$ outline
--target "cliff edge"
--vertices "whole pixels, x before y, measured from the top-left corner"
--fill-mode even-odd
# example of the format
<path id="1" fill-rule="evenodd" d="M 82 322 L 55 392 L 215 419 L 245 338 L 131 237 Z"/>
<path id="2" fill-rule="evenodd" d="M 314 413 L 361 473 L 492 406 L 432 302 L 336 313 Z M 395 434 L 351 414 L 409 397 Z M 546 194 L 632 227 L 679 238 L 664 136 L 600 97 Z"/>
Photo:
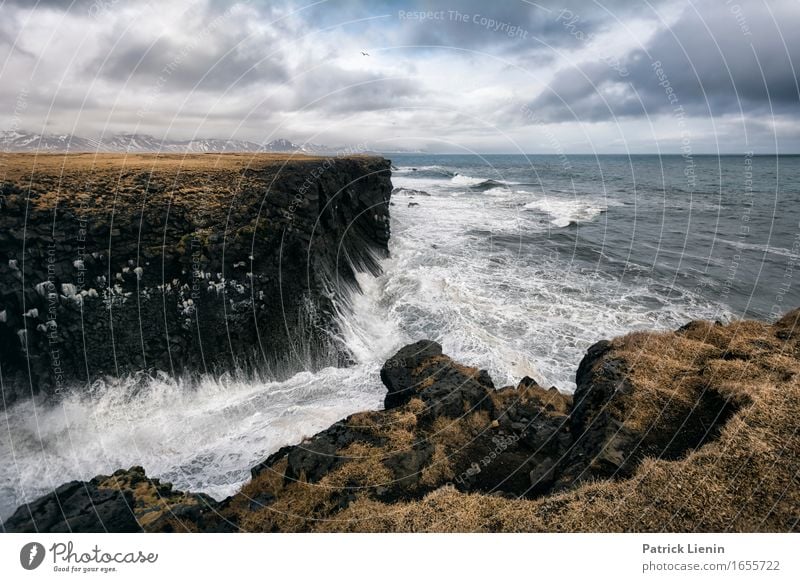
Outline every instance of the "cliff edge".
<path id="1" fill-rule="evenodd" d="M 4 154 L 0 160 L 0 366 L 4 381 L 3 406 L 22 398 L 87 385 L 105 375 L 163 371 L 173 375 L 267 368 L 275 375 L 348 360 L 331 339 L 336 292 L 355 283 L 355 271 L 379 269 L 376 259 L 386 254 L 389 232 L 390 162 L 370 156 L 333 157 L 263 154 L 183 155 L 52 155 Z"/>

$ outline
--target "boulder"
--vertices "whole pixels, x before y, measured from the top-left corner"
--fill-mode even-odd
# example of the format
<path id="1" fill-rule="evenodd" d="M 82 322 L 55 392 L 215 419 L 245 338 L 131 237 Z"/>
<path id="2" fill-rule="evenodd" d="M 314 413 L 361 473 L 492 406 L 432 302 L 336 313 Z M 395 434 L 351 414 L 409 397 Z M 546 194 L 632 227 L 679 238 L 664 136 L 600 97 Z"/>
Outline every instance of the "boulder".
<path id="1" fill-rule="evenodd" d="M 429 340 L 422 340 L 406 346 L 401 349 L 391 358 L 386 361 L 380 371 L 380 378 L 388 390 L 384 401 L 384 408 L 389 409 L 400 406 L 408 402 L 415 395 L 417 377 L 415 371 L 421 363 L 442 355 L 442 349 L 440 344 Z"/>
<path id="2" fill-rule="evenodd" d="M 21 506 L 3 525 L 6 532 L 73 533 L 130 532 L 150 531 L 155 532 L 192 531 L 228 531 L 231 523 L 217 519 L 218 503 L 207 495 L 174 490 L 171 484 L 148 478 L 143 468 L 137 466 L 127 470 L 120 470 L 109 476 L 98 476 L 88 481 L 72 481 L 29 504 Z"/>
<path id="3" fill-rule="evenodd" d="M 472 410 L 481 409 L 491 410 L 493 404 L 488 392 L 495 387 L 486 371 L 458 364 L 448 357 L 442 354 L 442 348 L 438 343 L 428 340 L 422 340 L 401 349 L 385 363 L 381 371 L 381 378 L 388 391 L 384 403 L 386 409 L 392 409 L 407 403 L 413 398 L 419 398 L 426 406 L 425 415 L 432 418 L 441 416 L 458 417 Z"/>
<path id="4" fill-rule="evenodd" d="M 138 532 L 143 530 L 135 519 L 133 508 L 133 494 L 129 491 L 118 491 L 99 487 L 93 482 L 73 481 L 58 487 L 55 491 L 19 508 L 3 525 L 3 529 L 10 533 L 73 533 Z"/>

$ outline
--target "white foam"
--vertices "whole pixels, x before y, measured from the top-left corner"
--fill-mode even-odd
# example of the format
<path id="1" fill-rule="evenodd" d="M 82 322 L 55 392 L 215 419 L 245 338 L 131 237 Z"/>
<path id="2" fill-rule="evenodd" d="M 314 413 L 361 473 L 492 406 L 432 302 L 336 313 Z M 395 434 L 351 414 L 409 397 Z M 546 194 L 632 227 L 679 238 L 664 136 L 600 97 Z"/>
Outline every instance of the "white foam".
<path id="1" fill-rule="evenodd" d="M 444 176 L 452 176 L 452 171 L 445 168 L 439 165 L 427 165 L 425 166 L 403 166 L 392 169 L 393 175 L 400 174 L 404 174 L 420 172 L 438 173 Z"/>
<path id="2" fill-rule="evenodd" d="M 407 176 L 397 177 L 392 177 L 393 186 L 397 189 L 426 191 L 433 194 L 442 189 L 451 187 L 450 180 L 445 178 L 428 178 L 406 177 Z"/>
<path id="3" fill-rule="evenodd" d="M 568 226 L 574 223 L 590 221 L 609 209 L 607 203 L 591 200 L 569 199 L 550 197 L 543 197 L 525 204 L 524 209 L 535 210 L 546 213 L 552 217 L 551 224 L 559 228 Z"/>
<path id="4" fill-rule="evenodd" d="M 315 434 L 354 411 L 379 408 L 385 393 L 374 365 L 360 365 L 348 369 L 326 368 L 314 374 L 303 372 L 284 382 L 242 382 L 229 377 L 207 378 L 192 386 L 165 377 L 122 381 L 97 388 L 91 396 L 70 396 L 57 406 L 35 406 L 31 400 L 12 407 L 7 413 L 8 429 L 14 440 L 0 439 L 0 456 L 5 468 L 0 477 L 0 519 L 6 519 L 18 505 L 34 499 L 69 480 L 84 479 L 141 464 L 149 474 L 172 482 L 179 488 L 205 492 L 219 499 L 231 494 L 249 478 L 249 469 L 279 447 Z"/>
<path id="5" fill-rule="evenodd" d="M 511 193 L 510 189 L 504 186 L 496 186 L 498 187 L 489 188 L 482 193 L 485 195 L 491 195 L 496 196 L 503 195 L 507 195 Z"/>
<path id="6" fill-rule="evenodd" d="M 484 182 L 487 180 L 484 178 L 478 178 L 460 174 L 456 174 L 456 175 L 452 177 L 450 181 L 455 185 L 462 186 L 473 186 Z"/>

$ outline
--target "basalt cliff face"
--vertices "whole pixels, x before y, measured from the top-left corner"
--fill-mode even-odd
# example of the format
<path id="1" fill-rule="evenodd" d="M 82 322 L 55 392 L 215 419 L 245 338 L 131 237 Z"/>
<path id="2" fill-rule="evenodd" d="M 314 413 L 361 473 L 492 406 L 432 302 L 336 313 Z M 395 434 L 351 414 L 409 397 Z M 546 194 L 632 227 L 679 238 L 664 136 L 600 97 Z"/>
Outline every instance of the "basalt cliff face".
<path id="1" fill-rule="evenodd" d="M 87 384 L 104 375 L 164 371 L 173 375 L 265 367 L 306 368 L 348 359 L 330 340 L 336 291 L 354 283 L 355 270 L 377 270 L 376 259 L 386 253 L 389 234 L 388 206 L 391 189 L 389 162 L 378 157 L 312 157 L 289 155 L 47 155 L 5 154 L 0 163 L 0 371 L 3 377 L 3 407 L 21 398 Z"/>
<path id="2" fill-rule="evenodd" d="M 576 373 L 577 391 L 569 396 L 525 378 L 516 386 L 496 388 L 486 372 L 452 361 L 435 342 L 421 341 L 401 349 L 379 372 L 387 390 L 385 410 L 356 413 L 297 445 L 284 447 L 252 469 L 252 479 L 235 495 L 218 503 L 206 496 L 173 490 L 172 485 L 148 478 L 141 466 L 65 486 L 18 510 L 3 526 L 8 531 L 422 531 L 797 531 L 800 527 L 800 490 L 796 483 L 800 460 L 797 420 L 800 415 L 800 309 L 771 324 L 744 320 L 727 325 L 694 321 L 674 332 L 653 333 L 638 332 L 591 346 Z"/>

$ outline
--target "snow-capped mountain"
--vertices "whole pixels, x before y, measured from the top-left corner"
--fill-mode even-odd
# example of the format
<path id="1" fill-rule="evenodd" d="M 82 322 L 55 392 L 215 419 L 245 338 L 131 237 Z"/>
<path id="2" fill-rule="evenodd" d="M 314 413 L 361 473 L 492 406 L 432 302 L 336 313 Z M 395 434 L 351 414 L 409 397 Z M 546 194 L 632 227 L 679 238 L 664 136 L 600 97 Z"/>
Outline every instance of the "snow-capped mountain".
<path id="1" fill-rule="evenodd" d="M 197 139 L 184 141 L 162 140 L 146 134 L 115 134 L 110 136 L 106 136 L 94 142 L 93 150 L 106 152 L 153 153 L 157 152 L 180 153 L 238 152 L 256 152 L 260 150 L 258 144 L 241 140 L 207 139 Z"/>
<path id="2" fill-rule="evenodd" d="M 216 138 L 179 141 L 173 140 L 164 140 L 145 134 L 120 133 L 102 137 L 97 139 L 89 139 L 73 135 L 39 134 L 16 130 L 0 132 L 0 151 L 11 152 L 54 152 L 155 153 L 159 152 L 172 153 L 272 152 L 277 153 L 297 152 L 313 154 L 338 151 L 338 149 L 316 144 L 296 144 L 287 139 L 279 138 L 263 144 L 242 140 L 220 139 Z"/>
<path id="3" fill-rule="evenodd" d="M 302 152 L 312 154 L 312 153 L 333 152 L 341 148 L 335 148 L 317 144 L 306 143 L 302 144 L 296 144 L 284 138 L 280 138 L 271 141 L 261 146 L 261 151 L 272 152 Z"/>
<path id="4" fill-rule="evenodd" d="M 186 142 L 181 142 L 176 146 L 183 149 L 180 151 L 197 152 L 257 152 L 262 150 L 259 145 L 252 142 L 241 140 L 209 139 L 197 139 Z"/>
<path id="5" fill-rule="evenodd" d="M 108 152 L 124 152 L 133 153 L 166 151 L 164 145 L 161 140 L 149 135 L 143 134 L 128 134 L 122 133 L 109 136 L 104 136 L 98 140 L 93 140 L 93 151 Z"/>
<path id="6" fill-rule="evenodd" d="M 91 141 L 83 138 L 70 135 L 40 134 L 16 130 L 0 132 L 0 151 L 11 152 L 37 151 L 42 152 L 88 151 L 94 151 Z"/>

